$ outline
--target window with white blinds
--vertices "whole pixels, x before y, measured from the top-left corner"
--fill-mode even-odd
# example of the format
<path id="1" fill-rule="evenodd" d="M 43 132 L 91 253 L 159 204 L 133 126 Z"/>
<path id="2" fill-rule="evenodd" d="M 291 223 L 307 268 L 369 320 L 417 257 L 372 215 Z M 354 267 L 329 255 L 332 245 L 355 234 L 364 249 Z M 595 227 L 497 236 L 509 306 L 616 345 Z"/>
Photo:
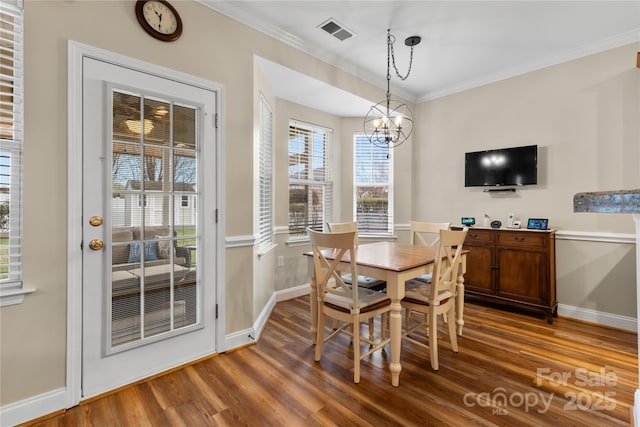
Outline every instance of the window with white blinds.
<path id="1" fill-rule="evenodd" d="M 23 1 L 3 0 L 0 4 L 0 289 L 8 292 L 12 289 L 18 289 L 22 287 L 21 266 L 21 163 L 21 156 L 23 136 Z"/>
<path id="2" fill-rule="evenodd" d="M 332 133 L 330 129 L 291 120 L 289 128 L 288 160 L 289 192 L 289 238 L 307 238 L 306 228 L 309 227 L 315 230 L 323 230 L 323 226 L 328 222 L 332 222 L 333 200 L 333 181 L 330 157 L 331 149 L 330 137 Z"/>
<path id="3" fill-rule="evenodd" d="M 260 126 L 259 149 L 259 221 L 259 236 L 258 249 L 268 249 L 273 243 L 273 136 L 273 113 L 266 99 L 261 96 L 260 107 Z"/>
<path id="4" fill-rule="evenodd" d="M 359 234 L 393 234 L 393 172 L 389 149 L 376 146 L 369 141 L 366 135 L 355 134 L 354 141 L 354 218 L 358 224 Z"/>

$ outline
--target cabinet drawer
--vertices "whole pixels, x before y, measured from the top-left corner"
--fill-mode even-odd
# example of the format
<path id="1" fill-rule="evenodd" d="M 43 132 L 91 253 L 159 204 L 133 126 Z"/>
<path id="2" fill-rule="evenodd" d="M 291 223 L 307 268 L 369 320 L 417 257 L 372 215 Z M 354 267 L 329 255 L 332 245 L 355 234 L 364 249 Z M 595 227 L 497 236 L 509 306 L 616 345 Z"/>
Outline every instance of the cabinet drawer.
<path id="1" fill-rule="evenodd" d="M 472 244 L 476 242 L 483 243 L 492 242 L 493 238 L 491 230 L 473 229 L 469 229 L 465 240 L 465 244 Z"/>
<path id="2" fill-rule="evenodd" d="M 501 232 L 497 234 L 497 243 L 503 245 L 530 247 L 545 247 L 545 235 L 531 232 L 524 233 L 520 232 Z"/>

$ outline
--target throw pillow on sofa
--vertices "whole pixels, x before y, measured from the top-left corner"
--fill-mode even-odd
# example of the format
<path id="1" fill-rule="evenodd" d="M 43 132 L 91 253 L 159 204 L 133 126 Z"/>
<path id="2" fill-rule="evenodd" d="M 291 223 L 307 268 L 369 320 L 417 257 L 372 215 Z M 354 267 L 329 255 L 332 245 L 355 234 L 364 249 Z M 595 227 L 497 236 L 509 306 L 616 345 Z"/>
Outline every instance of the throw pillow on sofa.
<path id="1" fill-rule="evenodd" d="M 170 258 L 172 251 L 173 247 L 172 245 L 172 241 L 168 240 L 157 241 L 157 254 L 158 258 L 162 259 L 166 259 Z M 166 239 L 171 236 L 160 236 L 156 235 L 155 238 L 158 239 Z"/>
<path id="2" fill-rule="evenodd" d="M 153 261 L 158 259 L 157 252 L 157 246 L 156 242 L 144 242 L 144 261 Z M 128 258 L 128 263 L 135 263 L 140 262 L 141 257 L 140 254 L 140 242 L 132 242 L 130 245 L 129 257 Z"/>

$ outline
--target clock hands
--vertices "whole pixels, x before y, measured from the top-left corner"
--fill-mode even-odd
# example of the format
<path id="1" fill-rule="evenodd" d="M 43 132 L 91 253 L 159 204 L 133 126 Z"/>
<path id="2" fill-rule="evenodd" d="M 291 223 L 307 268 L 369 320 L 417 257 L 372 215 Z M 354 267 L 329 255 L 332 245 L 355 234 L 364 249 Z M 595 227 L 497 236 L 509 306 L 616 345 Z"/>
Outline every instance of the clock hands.
<path id="1" fill-rule="evenodd" d="M 158 16 L 159 20 L 158 25 L 158 29 L 161 30 L 162 20 L 162 13 L 160 13 L 156 10 L 154 9 L 155 14 Z"/>

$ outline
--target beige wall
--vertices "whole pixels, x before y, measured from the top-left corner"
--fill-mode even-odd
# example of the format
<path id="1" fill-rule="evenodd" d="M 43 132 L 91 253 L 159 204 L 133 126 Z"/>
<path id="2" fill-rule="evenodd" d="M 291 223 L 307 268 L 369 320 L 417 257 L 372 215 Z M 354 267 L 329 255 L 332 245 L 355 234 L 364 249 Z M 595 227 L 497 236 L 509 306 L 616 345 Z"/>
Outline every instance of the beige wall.
<path id="1" fill-rule="evenodd" d="M 566 232 L 634 233 L 634 223 L 630 215 L 573 213 L 573 195 L 578 192 L 640 188 L 640 70 L 636 68 L 636 52 L 640 50 L 639 43 L 607 51 L 418 105 L 416 111 L 418 125 L 414 143 L 413 216 L 420 220 L 459 222 L 462 216 L 474 216 L 480 223 L 485 213 L 506 223 L 507 213 L 513 212 L 524 221 L 531 217 L 549 218 L 551 227 Z M 561 304 L 626 316 L 635 317 L 635 245 L 627 243 L 593 242 L 569 240 L 557 240 L 557 294 Z M 464 188 L 464 152 L 529 144 L 539 145 L 539 184 L 510 193 L 488 194 L 479 189 Z"/>
<path id="2" fill-rule="evenodd" d="M 384 91 L 193 2 L 176 2 L 186 27 L 181 38 L 173 43 L 160 43 L 143 32 L 134 17 L 132 1 L 25 1 L 25 69 L 24 227 L 23 258 L 25 286 L 39 289 L 20 305 L 0 308 L 0 406 L 65 387 L 66 335 L 67 141 L 67 41 L 72 40 L 204 78 L 224 85 L 223 126 L 226 148 L 225 237 L 255 235 L 255 179 L 253 165 L 255 119 L 253 115 L 257 90 L 266 84 L 261 80 L 254 81 L 254 55 L 258 55 L 376 102 L 384 96 Z M 634 68 L 636 44 L 416 106 L 416 133 L 411 144 L 399 147 L 394 155 L 396 188 L 396 222 L 402 224 L 411 219 L 456 221 L 462 215 L 503 217 L 512 210 L 522 217 L 547 216 L 560 229 L 629 233 L 634 229 L 630 217 L 572 213 L 571 196 L 578 191 L 639 187 L 640 183 L 638 168 L 638 70 Z M 253 246 L 226 249 L 226 332 L 231 333 L 251 327 L 272 289 L 280 290 L 307 283 L 306 264 L 300 255 L 306 248 L 286 244 L 288 194 L 286 172 L 286 129 L 289 117 L 331 127 L 342 149 L 334 159 L 341 174 L 335 187 L 342 189 L 337 217 L 346 221 L 350 214 L 349 177 L 349 135 L 361 129 L 358 119 L 342 119 L 275 99 L 276 182 L 276 251 L 258 262 Z M 464 151 L 533 143 L 541 146 L 541 184 L 502 198 L 463 188 L 462 162 Z M 634 277 L 628 248 L 589 246 L 574 242 L 558 245 L 559 276 L 559 294 L 573 299 L 574 288 L 583 295 L 574 301 L 599 309 L 596 297 L 607 294 L 605 285 L 629 286 Z M 608 301 L 602 307 L 609 311 L 633 315 L 626 301 Z M 604 252 L 612 254 L 606 260 L 606 271 L 595 274 L 591 266 Z M 272 267 L 278 255 L 285 256 L 285 268 Z M 621 269 L 615 271 L 617 255 L 622 258 Z M 274 285 L 267 278 L 273 268 Z"/>
<path id="3" fill-rule="evenodd" d="M 177 42 L 163 43 L 150 37 L 140 27 L 134 15 L 134 1 L 27 0 L 25 4 L 25 112 L 23 276 L 25 287 L 38 288 L 36 293 L 26 297 L 24 304 L 0 308 L 0 406 L 65 387 L 66 344 L 67 252 L 67 43 L 71 40 L 207 79 L 224 85 L 223 126 L 226 147 L 225 234 L 227 238 L 254 235 L 254 175 L 251 167 L 237 167 L 252 162 L 254 119 L 252 115 L 254 98 L 253 58 L 256 54 L 371 99 L 378 99 L 384 92 L 301 52 L 274 40 L 194 2 L 175 2 L 185 25 L 182 37 Z M 252 270 L 254 250 L 251 246 L 226 249 L 225 297 L 227 334 L 251 327 L 267 291 L 254 294 L 254 286 L 264 289 L 264 281 L 256 278 Z"/>
<path id="4" fill-rule="evenodd" d="M 633 234 L 634 226 L 630 216 L 583 214 L 573 214 L 573 194 L 586 191 L 640 188 L 640 129 L 638 123 L 640 112 L 639 92 L 640 70 L 635 67 L 636 53 L 640 48 L 639 43 L 611 50 L 418 105 L 416 113 L 418 124 L 414 141 L 414 216 L 419 219 L 446 219 L 459 223 L 461 216 L 481 217 L 486 214 L 506 222 L 507 213 L 513 212 L 525 221 L 530 217 L 549 218 L 551 227 L 563 230 L 602 231 Z M 539 148 L 539 184 L 519 190 L 515 193 L 489 194 L 478 188 L 464 188 L 464 152 L 536 144 Z"/>

